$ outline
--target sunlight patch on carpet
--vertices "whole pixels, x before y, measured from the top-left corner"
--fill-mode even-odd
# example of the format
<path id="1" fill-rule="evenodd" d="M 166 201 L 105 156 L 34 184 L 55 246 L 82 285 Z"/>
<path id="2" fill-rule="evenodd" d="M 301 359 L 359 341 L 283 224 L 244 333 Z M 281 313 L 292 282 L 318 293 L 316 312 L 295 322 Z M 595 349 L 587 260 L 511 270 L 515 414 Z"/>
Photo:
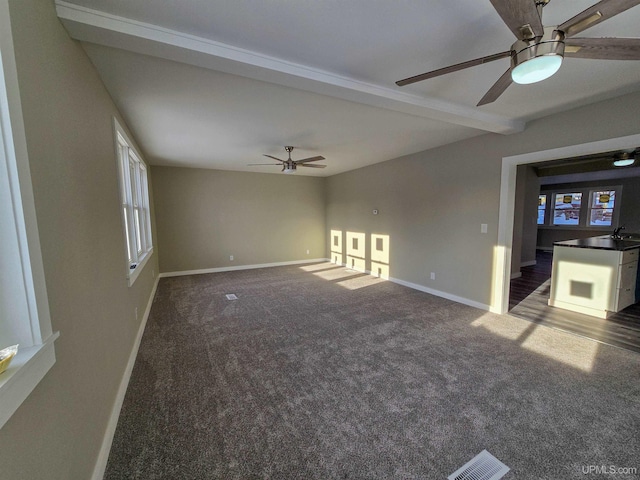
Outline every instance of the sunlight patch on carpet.
<path id="1" fill-rule="evenodd" d="M 355 290 L 385 282 L 385 280 L 380 278 L 369 275 L 364 275 L 362 276 L 337 282 L 337 284 L 347 289 L 351 290 Z M 350 273 L 353 275 L 353 272 Z"/>
<path id="2" fill-rule="evenodd" d="M 522 347 L 526 349 L 563 363 L 586 372 L 591 372 L 595 362 L 599 347 L 599 343 L 589 339 L 577 337 L 545 327 L 539 326 L 522 342 Z M 567 342 L 567 337 L 573 337 L 571 342 Z"/>

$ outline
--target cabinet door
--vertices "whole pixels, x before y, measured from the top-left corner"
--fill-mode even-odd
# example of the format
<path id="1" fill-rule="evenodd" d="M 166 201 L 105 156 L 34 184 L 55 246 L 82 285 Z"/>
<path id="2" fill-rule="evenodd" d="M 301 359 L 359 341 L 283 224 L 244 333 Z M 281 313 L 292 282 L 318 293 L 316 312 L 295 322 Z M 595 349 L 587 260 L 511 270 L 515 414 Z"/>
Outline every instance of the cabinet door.
<path id="1" fill-rule="evenodd" d="M 638 260 L 633 262 L 624 264 L 619 266 L 619 273 L 618 277 L 617 288 L 632 288 L 635 292 L 635 287 L 638 264 Z"/>
<path id="2" fill-rule="evenodd" d="M 616 307 L 614 311 L 619 311 L 635 303 L 635 288 L 625 287 L 627 288 L 622 288 L 618 289 L 617 296 L 617 303 Z"/>
<path id="3" fill-rule="evenodd" d="M 621 259 L 620 264 L 624 264 L 636 261 L 638 262 L 640 249 L 634 248 L 634 249 L 623 251 L 621 255 Z"/>

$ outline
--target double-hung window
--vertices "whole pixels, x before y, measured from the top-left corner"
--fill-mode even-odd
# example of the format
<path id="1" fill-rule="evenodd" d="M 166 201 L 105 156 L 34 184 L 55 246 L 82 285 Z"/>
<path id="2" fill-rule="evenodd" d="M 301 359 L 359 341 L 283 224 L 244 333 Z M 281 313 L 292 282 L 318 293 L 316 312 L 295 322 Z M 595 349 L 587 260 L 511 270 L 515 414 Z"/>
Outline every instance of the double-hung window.
<path id="1" fill-rule="evenodd" d="M 553 221 L 554 225 L 580 225 L 580 212 L 582 200 L 582 192 L 575 192 L 573 193 L 557 193 L 555 196 L 555 201 Z"/>
<path id="2" fill-rule="evenodd" d="M 616 190 L 599 190 L 590 192 L 589 217 L 589 226 L 611 226 L 612 224 L 615 204 Z"/>
<path id="3" fill-rule="evenodd" d="M 141 156 L 137 153 L 128 137 L 118 122 L 114 118 L 118 166 L 120 182 L 120 194 L 127 264 L 127 275 L 130 285 L 134 282 L 152 252 L 153 246 L 152 242 L 147 167 Z"/>

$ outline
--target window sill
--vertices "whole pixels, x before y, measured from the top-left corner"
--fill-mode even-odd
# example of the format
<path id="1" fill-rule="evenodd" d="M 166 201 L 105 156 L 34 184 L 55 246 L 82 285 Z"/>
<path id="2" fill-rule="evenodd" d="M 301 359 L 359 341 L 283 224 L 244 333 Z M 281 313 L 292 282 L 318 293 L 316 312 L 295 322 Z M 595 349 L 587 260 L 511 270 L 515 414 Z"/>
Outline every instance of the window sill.
<path id="1" fill-rule="evenodd" d="M 537 225 L 538 229 L 561 230 L 591 230 L 595 231 L 610 232 L 615 228 L 612 226 L 596 226 L 574 225 Z"/>
<path id="2" fill-rule="evenodd" d="M 144 268 L 144 267 L 150 258 L 153 254 L 153 249 L 150 249 L 144 256 L 140 262 L 137 265 L 135 269 L 129 272 L 128 277 L 128 282 L 129 286 L 132 286 L 137 278 L 140 274 Z"/>
<path id="3" fill-rule="evenodd" d="M 54 341 L 60 336 L 58 331 L 47 339 L 43 344 L 20 349 L 7 370 L 0 375 L 0 429 L 6 423 L 46 374 L 55 362 Z"/>

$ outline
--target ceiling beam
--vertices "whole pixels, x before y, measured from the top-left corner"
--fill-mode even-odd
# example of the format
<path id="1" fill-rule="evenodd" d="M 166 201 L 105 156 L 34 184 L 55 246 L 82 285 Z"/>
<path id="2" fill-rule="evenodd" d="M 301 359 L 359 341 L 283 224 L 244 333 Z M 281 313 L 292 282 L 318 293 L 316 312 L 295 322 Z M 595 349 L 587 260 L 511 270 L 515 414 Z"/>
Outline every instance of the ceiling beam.
<path id="1" fill-rule="evenodd" d="M 473 108 L 429 97 L 410 94 L 395 89 L 368 83 L 236 47 L 226 44 L 137 21 L 57 0 L 56 7 L 58 16 L 72 38 L 78 40 L 117 48 L 268 82 L 404 113 L 494 133 L 507 134 L 521 132 L 526 127 L 523 121 L 489 113 Z"/>

